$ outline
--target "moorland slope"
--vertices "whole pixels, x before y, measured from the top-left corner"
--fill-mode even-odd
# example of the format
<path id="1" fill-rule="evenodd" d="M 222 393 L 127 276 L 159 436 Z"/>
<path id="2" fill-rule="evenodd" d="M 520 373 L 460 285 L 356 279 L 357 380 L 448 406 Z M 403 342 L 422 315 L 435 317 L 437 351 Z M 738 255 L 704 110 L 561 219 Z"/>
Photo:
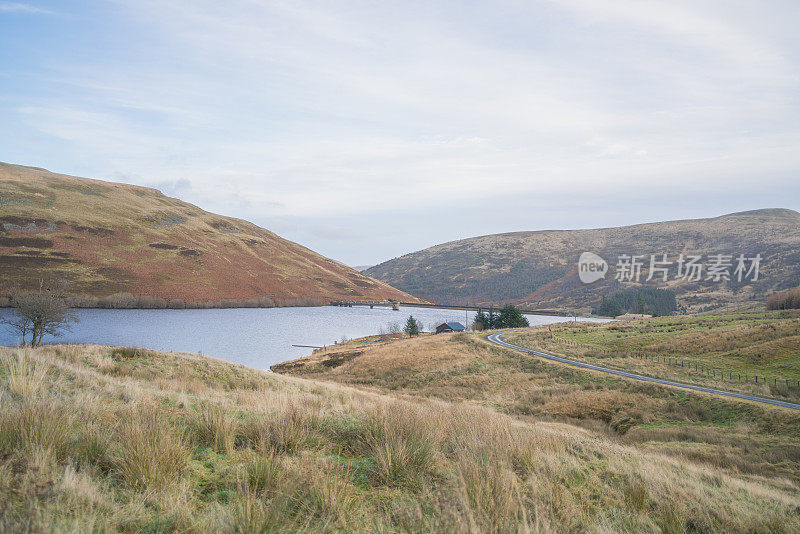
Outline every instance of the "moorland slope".
<path id="1" fill-rule="evenodd" d="M 490 235 L 450 242 L 399 257 L 367 269 L 365 273 L 405 291 L 441 304 L 493 304 L 513 302 L 526 307 L 586 309 L 599 303 L 602 297 L 622 288 L 640 286 L 634 281 L 616 281 L 616 265 L 622 255 L 638 255 L 643 263 L 641 283 L 674 290 L 682 304 L 691 311 L 723 304 L 756 301 L 762 304 L 769 292 L 800 286 L 800 213 L 786 209 L 763 209 L 704 219 L 672 221 L 602 229 L 519 232 Z M 731 255 L 730 281 L 707 280 L 707 271 L 702 271 L 700 281 L 678 277 L 677 259 L 681 256 L 700 255 L 705 266 L 709 264 L 709 255 Z M 606 260 L 610 267 L 605 279 L 586 285 L 579 280 L 577 263 L 582 252 L 593 252 Z M 739 254 L 749 258 L 761 255 L 758 281 L 743 275 L 741 283 L 734 274 Z M 666 283 L 658 271 L 651 281 L 646 282 L 651 254 L 661 261 L 664 253 L 672 264 Z M 745 262 L 748 270 L 752 262 Z"/>
<path id="2" fill-rule="evenodd" d="M 15 286 L 26 288 L 44 282 L 68 281 L 71 294 L 103 297 L 119 293 L 190 303 L 258 301 L 262 303 L 321 302 L 333 299 L 355 299 L 416 301 L 414 297 L 246 221 L 213 214 L 149 188 L 55 174 L 42 169 L 0 163 L 0 291 L 6 294 Z"/>

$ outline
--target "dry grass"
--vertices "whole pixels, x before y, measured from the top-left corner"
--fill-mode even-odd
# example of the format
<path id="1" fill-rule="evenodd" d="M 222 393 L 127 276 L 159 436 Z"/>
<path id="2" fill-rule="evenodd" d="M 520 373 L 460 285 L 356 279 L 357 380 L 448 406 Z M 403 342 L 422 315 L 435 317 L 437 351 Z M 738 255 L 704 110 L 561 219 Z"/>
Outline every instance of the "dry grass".
<path id="1" fill-rule="evenodd" d="M 315 354 L 312 358 L 291 362 L 286 371 L 305 377 L 353 385 L 392 394 L 441 399 L 448 401 L 477 403 L 526 420 L 544 419 L 568 422 L 603 433 L 609 439 L 663 452 L 677 458 L 687 459 L 734 473 L 794 479 L 800 478 L 800 414 L 739 401 L 631 381 L 576 369 L 492 346 L 466 334 L 454 334 L 401 341 L 388 346 L 371 348 L 356 341 L 345 344 L 337 350 L 363 352 L 359 357 L 334 368 L 324 365 L 325 356 L 336 357 L 332 349 Z"/>
<path id="2" fill-rule="evenodd" d="M 238 422 L 233 410 L 224 408 L 218 405 L 205 403 L 201 405 L 194 424 L 194 429 L 197 441 L 204 444 L 220 454 L 228 454 L 234 451 L 235 437 L 237 433 Z"/>
<path id="3" fill-rule="evenodd" d="M 16 396 L 27 397 L 32 397 L 37 395 L 41 389 L 44 383 L 48 369 L 48 367 L 46 363 L 32 359 L 29 350 L 24 348 L 18 350 L 15 354 L 4 358 L 0 362 L 0 366 L 4 369 L 7 376 L 9 393 Z"/>
<path id="4" fill-rule="evenodd" d="M 776 293 L 772 295 L 767 299 L 766 306 L 767 310 L 800 309 L 800 288 L 794 288 L 792 289 Z"/>
<path id="5" fill-rule="evenodd" d="M 113 453 L 111 461 L 114 469 L 129 487 L 139 490 L 160 490 L 179 481 L 187 468 L 188 453 L 184 430 L 180 426 L 163 419 L 163 414 L 154 407 L 144 405 L 132 409 L 127 413 L 122 414 L 119 430 L 117 450 Z"/>
<path id="6" fill-rule="evenodd" d="M 782 312 L 733 314 L 722 316 L 684 317 L 668 317 L 618 323 L 597 324 L 581 323 L 530 329 L 508 335 L 507 339 L 523 346 L 537 348 L 583 361 L 658 377 L 746 393 L 798 401 L 800 396 L 800 316 L 795 310 Z M 639 358 L 638 354 L 646 354 L 649 358 Z"/>
<path id="7" fill-rule="evenodd" d="M 32 395 L 10 395 L 7 367 L 0 378 L 0 531 L 272 532 L 295 531 L 389 532 L 712 531 L 740 532 L 797 531 L 800 527 L 800 491 L 795 480 L 746 475 L 685 457 L 648 451 L 642 444 L 565 424 L 500 414 L 495 408 L 474 405 L 478 398 L 501 399 L 502 391 L 484 391 L 469 403 L 413 397 L 400 398 L 343 386 L 267 374 L 199 356 L 155 353 L 119 359 L 105 347 L 43 347 L 27 356 L 48 366 L 43 383 Z M 464 373 L 447 376 L 445 355 L 454 350 L 468 355 L 456 361 L 461 372 L 475 370 L 470 355 L 488 354 L 468 337 L 427 340 L 435 346 L 439 379 L 467 384 Z M 514 376 L 489 365 L 482 370 L 493 382 Z M 409 340 L 412 353 L 425 349 L 425 341 Z M 147 369 L 139 369 L 140 358 L 148 361 Z M 0 349 L 5 359 L 16 352 Z M 490 359 L 502 356 L 489 350 Z"/>

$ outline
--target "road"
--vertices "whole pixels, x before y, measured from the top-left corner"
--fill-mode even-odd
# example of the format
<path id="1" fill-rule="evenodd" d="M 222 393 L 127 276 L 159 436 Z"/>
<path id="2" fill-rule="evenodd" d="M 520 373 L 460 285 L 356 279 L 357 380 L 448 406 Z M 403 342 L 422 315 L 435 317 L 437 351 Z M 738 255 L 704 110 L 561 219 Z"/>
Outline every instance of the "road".
<path id="1" fill-rule="evenodd" d="M 590 364 L 561 357 L 543 352 L 522 347 L 506 342 L 502 338 L 507 331 L 490 334 L 486 339 L 491 343 L 537 356 L 542 358 L 578 367 L 620 376 L 636 380 L 661 384 L 676 387 L 742 399 L 796 410 L 800 410 L 800 404 L 716 389 L 655 378 Z"/>

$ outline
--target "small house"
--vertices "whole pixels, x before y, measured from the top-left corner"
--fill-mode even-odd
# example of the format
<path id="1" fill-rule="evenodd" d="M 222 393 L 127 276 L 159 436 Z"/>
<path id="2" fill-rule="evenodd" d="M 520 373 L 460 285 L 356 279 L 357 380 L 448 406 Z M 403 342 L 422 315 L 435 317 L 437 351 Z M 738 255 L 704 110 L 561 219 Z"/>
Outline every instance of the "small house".
<path id="1" fill-rule="evenodd" d="M 447 322 L 441 324 L 436 327 L 436 332 L 437 334 L 445 332 L 461 332 L 467 330 L 461 323 L 457 322 Z"/>

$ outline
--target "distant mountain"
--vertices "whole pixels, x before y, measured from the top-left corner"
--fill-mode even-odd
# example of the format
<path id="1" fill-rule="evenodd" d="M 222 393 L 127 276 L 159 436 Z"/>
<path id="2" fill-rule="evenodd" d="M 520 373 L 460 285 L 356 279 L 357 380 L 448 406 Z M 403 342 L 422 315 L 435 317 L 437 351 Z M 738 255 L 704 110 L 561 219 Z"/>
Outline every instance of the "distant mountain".
<path id="1" fill-rule="evenodd" d="M 295 303 L 336 299 L 390 299 L 414 301 L 413 297 L 246 221 L 213 214 L 149 188 L 55 174 L 42 169 L 0 163 L 0 293 L 7 295 L 14 287 L 34 287 L 40 281 L 68 280 L 71 293 L 101 297 L 122 292 L 134 295 L 192 303 L 262 299 Z"/>
<path id="2" fill-rule="evenodd" d="M 520 232 L 491 235 L 450 242 L 397 258 L 368 269 L 365 273 L 405 291 L 442 304 L 469 303 L 480 304 L 514 302 L 529 307 L 587 308 L 597 304 L 603 296 L 621 288 L 646 284 L 675 290 L 681 304 L 692 310 L 728 303 L 761 300 L 771 291 L 800 285 L 800 213 L 786 209 L 763 209 L 704 219 L 674 221 L 605 229 Z M 579 280 L 578 261 L 583 252 L 593 252 L 608 262 L 609 269 L 604 279 L 586 285 Z M 677 261 L 681 255 L 701 255 L 703 268 L 700 281 L 679 277 Z M 630 272 L 622 255 L 638 255 L 643 263 L 640 284 L 628 279 Z M 744 266 L 748 271 L 754 262 L 746 260 L 760 253 L 759 278 L 754 281 L 755 273 L 744 272 L 740 283 L 736 270 L 739 254 L 746 256 Z M 731 281 L 705 280 L 713 263 L 724 267 L 728 254 L 732 265 L 726 269 Z M 656 271 L 652 280 L 646 282 L 652 254 L 659 263 L 667 253 L 668 281 L 662 282 L 663 271 Z M 709 256 L 723 254 L 722 262 Z M 667 264 L 656 263 L 655 267 L 667 267 Z"/>
<path id="3" fill-rule="evenodd" d="M 353 266 L 354 269 L 360 272 L 361 272 L 365 271 L 371 267 L 373 266 L 369 265 L 356 265 L 358 266 Z"/>

